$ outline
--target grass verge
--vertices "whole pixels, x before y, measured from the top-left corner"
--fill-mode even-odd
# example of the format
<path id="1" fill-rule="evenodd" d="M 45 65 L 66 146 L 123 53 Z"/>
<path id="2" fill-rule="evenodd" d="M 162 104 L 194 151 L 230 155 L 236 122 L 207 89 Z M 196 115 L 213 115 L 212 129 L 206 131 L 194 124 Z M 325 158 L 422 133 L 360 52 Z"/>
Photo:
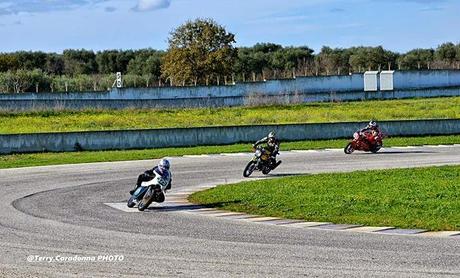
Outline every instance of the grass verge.
<path id="1" fill-rule="evenodd" d="M 291 105 L 248 107 L 184 109 L 133 109 L 111 110 L 59 111 L 15 112 L 17 113 L 0 112 L 0 133 L 6 134 L 19 133 L 58 132 L 107 130 L 128 129 L 139 129 L 177 127 L 216 126 L 264 124 L 315 123 L 349 121 L 390 120 L 400 120 L 460 118 L 460 97 L 447 97 L 445 98 L 428 98 L 399 100 L 361 101 L 337 103 L 315 103 Z"/>
<path id="2" fill-rule="evenodd" d="M 234 144 L 234 145 L 189 147 L 179 148 L 169 148 L 138 150 L 105 151 L 83 152 L 53 153 L 18 154 L 8 155 L 0 155 L 0 169 L 5 168 L 12 168 L 51 165 L 69 164 L 101 162 L 139 160 L 186 155 L 213 154 L 223 153 L 250 152 L 251 148 L 250 144 Z M 397 146 L 419 145 L 456 144 L 460 144 L 460 135 L 455 135 L 451 136 L 413 137 L 403 137 L 389 138 L 385 139 L 384 143 L 386 147 Z M 286 142 L 281 144 L 281 151 L 333 148 L 343 148 L 349 140 L 343 139 L 338 140 L 322 140 L 308 141 Z"/>
<path id="3" fill-rule="evenodd" d="M 340 224 L 358 224 L 372 226 L 391 226 L 401 228 L 416 228 L 436 231 L 441 230 L 460 230 L 460 224 L 460 182 L 460 166 L 446 166 L 442 167 L 368 171 L 361 171 L 349 173 L 320 174 L 316 175 L 291 177 L 247 182 L 231 185 L 225 185 L 191 195 L 188 199 L 193 202 L 232 211 L 244 212 L 252 214 L 320 222 L 330 222 Z"/>

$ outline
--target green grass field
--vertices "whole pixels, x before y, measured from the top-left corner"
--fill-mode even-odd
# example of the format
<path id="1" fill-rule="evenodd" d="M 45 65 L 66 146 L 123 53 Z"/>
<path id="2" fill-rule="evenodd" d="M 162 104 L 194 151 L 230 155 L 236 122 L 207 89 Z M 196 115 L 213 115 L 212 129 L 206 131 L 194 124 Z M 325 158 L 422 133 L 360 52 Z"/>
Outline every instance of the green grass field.
<path id="1" fill-rule="evenodd" d="M 244 152 L 251 152 L 251 144 L 235 144 L 235 145 L 190 147 L 180 148 L 172 148 L 137 150 L 106 151 L 88 152 L 48 153 L 0 155 L 0 168 L 12 168 L 51 165 L 118 161 L 141 160 L 184 155 L 210 154 Z M 460 144 L 460 134 L 453 136 L 412 137 L 389 138 L 385 139 L 384 143 L 386 147 L 395 146 L 422 145 L 429 144 L 433 145 L 442 144 Z M 344 139 L 338 140 L 321 140 L 309 141 L 285 142 L 281 144 L 281 151 L 333 148 L 343 148 L 347 144 L 348 140 Z"/>
<path id="2" fill-rule="evenodd" d="M 326 122 L 383 120 L 410 119 L 449 118 L 460 118 L 460 97 L 451 97 L 447 98 L 430 98 L 401 100 L 350 102 L 336 103 L 319 103 L 279 106 L 257 107 L 242 107 L 211 109 L 183 109 L 139 110 L 135 109 L 115 110 L 60 111 L 48 111 L 24 113 L 14 113 L 0 112 L 0 133 L 6 134 L 17 133 L 87 131 L 100 130 L 162 128 L 167 127 L 186 127 L 228 125 L 261 124 L 312 123 Z"/>
<path id="3" fill-rule="evenodd" d="M 432 230 L 460 230 L 460 166 L 444 166 L 427 168 L 386 170 L 346 173 L 324 174 L 281 178 L 239 183 L 234 185 L 226 185 L 193 194 L 188 199 L 193 202 L 232 211 L 244 212 L 252 214 L 311 221 L 367 225 L 372 226 L 391 226 L 401 228 L 416 228 Z"/>

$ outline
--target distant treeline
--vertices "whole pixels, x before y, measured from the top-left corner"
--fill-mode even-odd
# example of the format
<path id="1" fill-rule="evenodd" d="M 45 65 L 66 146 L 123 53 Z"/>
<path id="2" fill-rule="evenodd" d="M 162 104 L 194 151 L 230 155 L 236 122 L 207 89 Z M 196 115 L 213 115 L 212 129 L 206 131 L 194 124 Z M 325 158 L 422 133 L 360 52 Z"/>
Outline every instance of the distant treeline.
<path id="1" fill-rule="evenodd" d="M 166 52 L 152 49 L 140 50 L 109 50 L 97 52 L 89 50 L 65 50 L 62 54 L 38 52 L 28 52 L 0 53 L 0 92 L 51 91 L 74 91 L 105 90 L 111 87 L 115 79 L 114 73 L 120 72 L 124 73 L 124 85 L 128 87 L 140 87 L 163 86 L 169 85 L 167 78 L 162 77 L 162 59 Z M 319 53 L 315 54 L 313 50 L 307 47 L 284 47 L 280 45 L 269 43 L 264 43 L 249 47 L 238 47 L 238 56 L 233 68 L 232 76 L 223 76 L 216 80 L 211 80 L 210 84 L 227 84 L 235 82 L 247 82 L 268 79 L 290 78 L 294 76 L 325 75 L 337 75 L 383 69 L 415 70 L 420 69 L 460 69 L 460 44 L 445 43 L 434 49 L 415 49 L 403 54 L 386 50 L 382 47 L 363 47 L 337 48 L 323 47 Z"/>

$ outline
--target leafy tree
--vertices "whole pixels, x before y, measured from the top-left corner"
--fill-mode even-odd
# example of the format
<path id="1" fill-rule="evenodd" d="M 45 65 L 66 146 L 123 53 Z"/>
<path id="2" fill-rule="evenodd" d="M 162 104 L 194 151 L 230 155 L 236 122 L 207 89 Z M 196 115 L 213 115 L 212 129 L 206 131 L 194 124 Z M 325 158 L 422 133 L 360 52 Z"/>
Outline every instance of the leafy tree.
<path id="1" fill-rule="evenodd" d="M 208 83 L 209 78 L 220 80 L 227 75 L 231 75 L 233 66 L 237 56 L 237 50 L 234 48 L 235 38 L 234 34 L 228 32 L 221 26 L 211 19 L 198 19 L 194 21 L 189 21 L 175 29 L 171 34 L 169 40 L 169 48 L 163 60 L 162 70 L 164 78 L 170 78 L 175 85 L 192 84 L 204 84 Z"/>
<path id="2" fill-rule="evenodd" d="M 456 60 L 459 61 L 460 61 L 460 43 L 456 45 Z"/>
<path id="3" fill-rule="evenodd" d="M 64 73 L 65 67 L 64 59 L 63 59 L 62 55 L 53 54 L 49 54 L 46 58 L 46 62 L 44 71 L 48 73 L 49 74 L 57 75 L 61 75 Z"/>
<path id="4" fill-rule="evenodd" d="M 327 46 L 323 46 L 320 53 L 317 56 L 317 63 L 320 67 L 320 71 L 324 73 L 324 70 L 328 74 L 336 74 L 344 72 L 348 70 L 349 64 L 348 65 L 350 55 L 345 50 L 338 48 L 333 49 Z"/>
<path id="5" fill-rule="evenodd" d="M 149 51 L 143 51 L 137 54 L 135 58 L 130 61 L 127 68 L 127 72 L 130 74 L 143 75 L 149 75 L 153 76 L 158 79 L 161 75 L 161 60 L 164 55 L 164 51 L 147 50 Z"/>
<path id="6" fill-rule="evenodd" d="M 29 88 L 32 84 L 32 80 L 30 72 L 26 71 L 27 70 L 20 69 L 15 72 L 11 72 L 9 71 L 5 77 L 6 86 L 10 88 L 12 88 L 13 93 L 21 93 L 25 92 L 27 88 Z"/>
<path id="7" fill-rule="evenodd" d="M 253 52 L 272 53 L 282 50 L 283 48 L 282 46 L 277 44 L 271 43 L 258 43 L 252 47 Z"/>
<path id="8" fill-rule="evenodd" d="M 0 56 L 0 72 L 14 71 L 20 68 L 20 65 L 17 56 L 13 53 L 1 53 Z"/>
<path id="9" fill-rule="evenodd" d="M 457 50 L 454 44 L 450 42 L 449 43 L 445 43 L 439 46 L 436 50 L 435 54 L 437 59 L 444 62 L 448 63 L 449 65 L 453 63 L 456 59 L 457 54 Z"/>
<path id="10" fill-rule="evenodd" d="M 20 65 L 19 69 L 30 70 L 39 69 L 44 70 L 46 63 L 47 54 L 43 52 L 32 52 L 20 51 L 15 53 L 19 66 Z"/>
<path id="11" fill-rule="evenodd" d="M 96 55 L 96 60 L 98 67 L 98 72 L 101 73 L 113 73 L 118 72 L 117 58 L 119 54 L 119 51 L 115 50 L 106 50 L 108 51 L 98 52 Z"/>
<path id="12" fill-rule="evenodd" d="M 96 56 L 94 52 L 92 51 L 81 49 L 83 50 L 77 50 L 67 49 L 69 50 L 64 50 L 63 55 L 64 62 L 65 68 L 65 73 L 72 76 L 76 75 L 97 73 L 97 67 Z"/>
<path id="13" fill-rule="evenodd" d="M 412 70 L 426 68 L 424 69 L 429 69 L 432 62 L 433 62 L 434 58 L 434 50 L 432 49 L 415 49 L 410 51 L 405 54 L 400 56 L 400 59 L 398 59 L 398 64 L 400 65 L 401 69 L 408 69 Z"/>
<path id="14" fill-rule="evenodd" d="M 349 63 L 351 68 L 354 72 L 368 70 L 368 69 L 375 70 L 381 69 L 394 68 L 399 54 L 383 49 L 382 45 L 377 47 L 353 47 L 347 50 L 352 54 L 350 54 Z"/>

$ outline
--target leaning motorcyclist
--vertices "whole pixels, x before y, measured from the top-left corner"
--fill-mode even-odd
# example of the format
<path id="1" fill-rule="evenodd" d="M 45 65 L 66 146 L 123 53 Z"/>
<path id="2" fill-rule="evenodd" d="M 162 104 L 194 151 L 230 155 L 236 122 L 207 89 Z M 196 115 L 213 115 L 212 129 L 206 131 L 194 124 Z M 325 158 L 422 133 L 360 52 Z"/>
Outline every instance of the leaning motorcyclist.
<path id="1" fill-rule="evenodd" d="M 382 134 L 380 129 L 379 126 L 376 121 L 371 120 L 366 127 L 360 130 L 359 133 L 362 138 L 367 141 L 367 137 L 364 135 L 367 133 L 371 133 L 375 139 L 378 135 Z"/>
<path id="2" fill-rule="evenodd" d="M 258 148 L 256 147 L 263 144 L 267 144 L 263 147 L 269 152 L 270 152 L 270 161 L 273 167 L 276 168 L 281 162 L 281 161 L 277 163 L 276 161 L 276 157 L 279 153 L 279 151 L 280 141 L 274 136 L 276 136 L 275 132 L 272 131 L 265 137 L 261 139 L 254 144 L 253 143 L 253 148 Z"/>
<path id="3" fill-rule="evenodd" d="M 162 159 L 153 169 L 145 171 L 143 174 L 139 175 L 137 182 L 134 189 L 133 189 L 129 192 L 132 196 L 133 195 L 137 188 L 141 186 L 142 182 L 150 181 L 151 180 L 155 177 L 155 173 L 160 174 L 163 178 L 167 179 L 169 175 L 169 183 L 166 188 L 166 190 L 170 190 L 172 185 L 172 179 L 170 169 L 170 162 L 166 159 Z"/>

